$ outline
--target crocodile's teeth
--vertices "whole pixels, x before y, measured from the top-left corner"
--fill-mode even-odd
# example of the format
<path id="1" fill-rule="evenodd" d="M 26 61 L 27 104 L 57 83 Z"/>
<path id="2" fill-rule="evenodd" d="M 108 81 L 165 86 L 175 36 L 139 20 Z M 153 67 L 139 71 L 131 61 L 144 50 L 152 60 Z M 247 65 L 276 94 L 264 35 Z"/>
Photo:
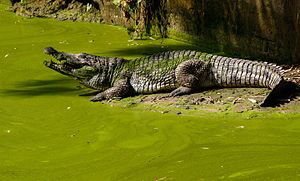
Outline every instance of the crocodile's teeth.
<path id="1" fill-rule="evenodd" d="M 45 66 L 49 67 L 54 64 L 56 64 L 51 60 L 46 60 L 43 62 Z"/>

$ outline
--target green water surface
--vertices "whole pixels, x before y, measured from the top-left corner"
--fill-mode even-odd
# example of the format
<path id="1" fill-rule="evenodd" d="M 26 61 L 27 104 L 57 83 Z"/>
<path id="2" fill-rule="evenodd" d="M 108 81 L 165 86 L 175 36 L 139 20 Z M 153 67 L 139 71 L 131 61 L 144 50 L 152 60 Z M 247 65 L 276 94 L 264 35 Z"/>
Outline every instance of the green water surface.
<path id="1" fill-rule="evenodd" d="M 56 180 L 114 180 L 143 181 L 166 180 L 185 180 L 189 181 L 212 180 L 300 180 L 300 114 L 292 114 L 274 113 L 266 115 L 262 112 L 241 114 L 235 113 L 207 113 L 196 116 L 188 115 L 163 114 L 130 108 L 112 107 L 106 104 L 88 102 L 88 97 L 77 96 L 84 91 L 77 82 L 46 68 L 42 63 L 46 57 L 43 53 L 43 47 L 52 46 L 60 50 L 77 53 L 82 52 L 108 56 L 114 56 L 130 58 L 164 50 L 195 48 L 189 45 L 169 39 L 164 40 L 130 41 L 124 28 L 106 25 L 75 22 L 60 22 L 55 20 L 34 18 L 30 19 L 16 16 L 12 13 L 5 10 L 8 6 L 8 1 L 2 0 L 0 6 L 0 141 L 0 180 Z"/>

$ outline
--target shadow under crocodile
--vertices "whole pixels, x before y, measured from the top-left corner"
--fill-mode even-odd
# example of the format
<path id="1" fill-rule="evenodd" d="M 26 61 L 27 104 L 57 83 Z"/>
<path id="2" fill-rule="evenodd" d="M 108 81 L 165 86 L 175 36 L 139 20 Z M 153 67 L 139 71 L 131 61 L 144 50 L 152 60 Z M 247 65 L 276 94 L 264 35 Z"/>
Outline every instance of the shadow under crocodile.
<path id="1" fill-rule="evenodd" d="M 285 82 L 281 85 L 276 86 L 274 89 L 273 89 L 265 100 L 265 102 L 260 106 L 267 107 L 277 107 L 284 104 L 288 103 L 293 100 L 300 96 L 300 86 L 297 84 L 293 82 Z"/>
<path id="2" fill-rule="evenodd" d="M 65 77 L 60 78 L 47 80 L 28 80 L 20 82 L 18 82 L 14 85 L 14 89 L 0 89 L 0 94 L 2 94 L 5 96 L 19 96 L 24 97 L 28 96 L 55 95 L 61 95 L 66 94 L 70 95 L 71 94 L 75 96 L 76 95 L 80 94 L 81 93 L 83 89 L 76 81 L 66 77 Z"/>

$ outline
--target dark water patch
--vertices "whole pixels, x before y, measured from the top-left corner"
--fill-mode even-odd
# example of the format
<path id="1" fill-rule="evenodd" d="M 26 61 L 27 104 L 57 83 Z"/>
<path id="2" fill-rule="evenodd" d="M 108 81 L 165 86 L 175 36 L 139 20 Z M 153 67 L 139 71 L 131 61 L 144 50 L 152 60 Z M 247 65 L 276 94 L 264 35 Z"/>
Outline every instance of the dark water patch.
<path id="1" fill-rule="evenodd" d="M 131 46 L 127 47 L 129 48 L 124 48 L 116 50 L 112 50 L 104 53 L 107 54 L 111 54 L 115 55 L 119 57 L 127 57 L 127 56 L 131 57 L 135 57 L 145 55 L 152 55 L 152 54 L 161 52 L 179 50 L 197 50 L 201 51 L 199 47 L 192 45 L 187 44 L 177 45 L 166 45 L 162 43 L 161 45 L 153 45 L 149 44 L 145 45 L 139 45 L 139 41 L 136 42 L 136 43 Z M 103 54 L 103 52 L 99 53 L 96 54 Z"/>
<path id="2" fill-rule="evenodd" d="M 58 85 L 62 85 L 69 84 L 75 81 L 71 80 L 73 79 L 63 78 L 59 78 L 57 79 L 41 80 L 29 80 L 21 82 L 16 83 L 16 86 L 19 87 L 30 87 L 45 86 Z"/>

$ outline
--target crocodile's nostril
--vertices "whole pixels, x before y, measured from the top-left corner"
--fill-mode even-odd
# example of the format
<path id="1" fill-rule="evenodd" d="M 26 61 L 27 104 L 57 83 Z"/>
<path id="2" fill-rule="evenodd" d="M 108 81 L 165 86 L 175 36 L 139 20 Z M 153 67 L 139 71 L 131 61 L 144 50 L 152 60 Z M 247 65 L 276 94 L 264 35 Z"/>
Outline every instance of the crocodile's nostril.
<path id="1" fill-rule="evenodd" d="M 53 54 L 58 52 L 54 49 L 55 48 L 50 47 L 46 47 L 44 50 L 44 53 L 47 54 Z"/>

